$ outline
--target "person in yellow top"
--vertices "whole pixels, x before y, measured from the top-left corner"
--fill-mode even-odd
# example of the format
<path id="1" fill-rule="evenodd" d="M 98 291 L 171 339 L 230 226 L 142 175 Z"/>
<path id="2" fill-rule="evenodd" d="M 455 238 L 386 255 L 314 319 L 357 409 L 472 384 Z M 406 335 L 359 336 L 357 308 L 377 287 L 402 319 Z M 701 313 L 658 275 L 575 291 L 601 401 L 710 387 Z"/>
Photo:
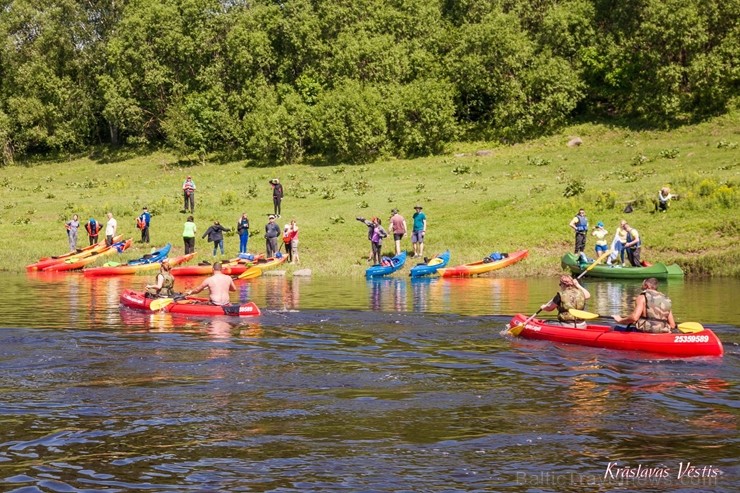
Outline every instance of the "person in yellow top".
<path id="1" fill-rule="evenodd" d="M 609 232 L 604 228 L 604 223 L 600 220 L 592 232 L 592 236 L 596 236 L 595 250 L 597 258 L 608 251 L 608 244 L 605 238 Z"/>

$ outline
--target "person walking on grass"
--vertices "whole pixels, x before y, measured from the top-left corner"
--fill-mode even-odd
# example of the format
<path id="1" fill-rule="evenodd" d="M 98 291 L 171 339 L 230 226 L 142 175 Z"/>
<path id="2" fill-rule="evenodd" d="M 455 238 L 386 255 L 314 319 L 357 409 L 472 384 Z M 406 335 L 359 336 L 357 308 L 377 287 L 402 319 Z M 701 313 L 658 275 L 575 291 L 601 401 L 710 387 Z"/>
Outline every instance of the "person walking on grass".
<path id="1" fill-rule="evenodd" d="M 427 228 L 427 217 L 422 211 L 423 207 L 418 204 L 414 206 L 415 212 L 412 217 L 413 221 L 413 225 L 411 241 L 412 241 L 414 252 L 414 258 L 421 257 L 423 258 L 424 243 L 425 235 Z"/>
<path id="2" fill-rule="evenodd" d="M 227 232 L 232 230 L 221 225 L 219 221 L 215 221 L 206 231 L 202 236 L 202 238 L 208 237 L 208 242 L 213 242 L 213 257 L 215 257 L 219 248 L 220 248 L 221 255 L 224 255 L 224 251 L 223 232 Z"/>

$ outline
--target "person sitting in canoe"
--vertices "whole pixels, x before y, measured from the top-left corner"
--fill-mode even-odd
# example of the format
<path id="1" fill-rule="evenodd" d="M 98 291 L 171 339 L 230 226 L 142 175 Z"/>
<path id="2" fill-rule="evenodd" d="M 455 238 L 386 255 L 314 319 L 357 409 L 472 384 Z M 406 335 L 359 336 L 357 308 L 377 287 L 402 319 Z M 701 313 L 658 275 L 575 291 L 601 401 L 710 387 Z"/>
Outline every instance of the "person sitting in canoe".
<path id="1" fill-rule="evenodd" d="M 171 267 L 169 262 L 165 260 L 161 263 L 160 270 L 155 279 L 155 284 L 146 285 L 147 297 L 155 298 L 162 297 L 172 297 L 174 294 L 174 276 L 170 273 Z"/>
<path id="2" fill-rule="evenodd" d="M 613 318 L 617 323 L 629 326 L 633 324 L 636 331 L 652 333 L 670 333 L 676 325 L 672 312 L 672 305 L 671 301 L 668 297 L 657 290 L 658 282 L 656 278 L 648 278 L 643 281 L 642 286 L 643 291 L 636 297 L 634 309 L 631 314 L 625 317 L 614 315 Z"/>
<path id="3" fill-rule="evenodd" d="M 188 291 L 184 294 L 187 296 L 198 293 L 207 288 L 209 289 L 209 298 L 211 304 L 219 306 L 230 305 L 229 291 L 236 291 L 235 285 L 231 277 L 222 273 L 222 266 L 220 262 L 213 263 L 213 274 L 201 283 L 198 287 Z"/>
<path id="4" fill-rule="evenodd" d="M 552 311 L 557 308 L 558 312 L 558 322 L 548 322 L 549 325 L 557 324 L 574 327 L 585 328 L 587 324 L 582 320 L 578 319 L 569 313 L 570 309 L 584 310 L 586 300 L 590 298 L 590 292 L 579 284 L 578 280 L 568 275 L 561 275 L 559 285 L 559 290 L 553 298 L 547 303 L 541 306 L 541 310 L 548 311 Z"/>

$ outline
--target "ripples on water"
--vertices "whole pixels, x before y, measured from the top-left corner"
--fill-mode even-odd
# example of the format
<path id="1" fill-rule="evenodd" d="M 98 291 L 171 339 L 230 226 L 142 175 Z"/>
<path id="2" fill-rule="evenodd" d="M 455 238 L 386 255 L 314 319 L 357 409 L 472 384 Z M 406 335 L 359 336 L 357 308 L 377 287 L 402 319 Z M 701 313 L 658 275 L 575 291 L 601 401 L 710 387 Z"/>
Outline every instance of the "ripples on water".
<path id="1" fill-rule="evenodd" d="M 462 300 L 449 295 L 449 285 L 433 286 L 423 301 L 415 284 L 386 283 L 357 290 L 347 289 L 340 298 L 328 299 L 332 287 L 316 284 L 316 289 L 280 290 L 254 283 L 238 295 L 257 299 L 266 312 L 258 319 L 193 319 L 119 309 L 116 294 L 124 285 L 97 285 L 80 282 L 75 286 L 31 285 L 34 297 L 7 309 L 0 339 L 0 491 L 561 491 L 737 491 L 738 331 L 736 326 L 718 325 L 728 352 L 723 359 L 658 360 L 649 355 L 511 339 L 500 334 L 508 318 L 483 316 L 490 295 L 469 291 Z M 610 461 L 622 466 L 668 468 L 670 477 L 652 481 L 604 478 Z M 720 478 L 676 479 L 680 463 L 721 469 Z M 49 314 L 34 312 L 38 299 L 48 300 Z M 315 308 L 322 300 L 337 309 Z M 494 287 L 511 294 L 512 284 Z M 465 315 L 451 313 L 458 306 Z"/>

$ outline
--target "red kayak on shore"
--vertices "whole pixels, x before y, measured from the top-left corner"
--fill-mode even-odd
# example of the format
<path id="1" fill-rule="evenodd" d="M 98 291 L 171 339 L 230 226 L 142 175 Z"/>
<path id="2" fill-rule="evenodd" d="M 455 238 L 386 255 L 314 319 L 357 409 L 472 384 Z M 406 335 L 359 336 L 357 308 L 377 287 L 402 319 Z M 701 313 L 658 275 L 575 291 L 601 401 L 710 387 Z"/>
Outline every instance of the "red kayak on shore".
<path id="1" fill-rule="evenodd" d="M 618 350 L 642 351 L 670 356 L 683 357 L 706 356 L 723 356 L 723 344 L 711 330 L 707 329 L 692 333 L 674 333 L 658 334 L 629 331 L 616 331 L 612 326 L 589 324 L 584 328 L 549 325 L 546 320 L 533 319 L 524 326 L 519 335 L 524 338 Z M 510 320 L 509 327 L 514 327 L 522 324 L 529 318 L 525 315 L 517 314 Z"/>
<path id="2" fill-rule="evenodd" d="M 255 303 L 251 301 L 243 304 L 232 304 L 223 306 L 219 306 L 210 304 L 207 298 L 189 296 L 176 299 L 175 301 L 163 307 L 161 311 L 178 314 L 197 316 L 237 316 L 241 317 L 250 316 L 259 316 L 261 312 Z M 147 298 L 143 292 L 139 292 L 127 289 L 120 296 L 120 301 L 122 305 L 131 308 L 146 311 L 150 311 L 150 305 L 157 298 Z"/>

